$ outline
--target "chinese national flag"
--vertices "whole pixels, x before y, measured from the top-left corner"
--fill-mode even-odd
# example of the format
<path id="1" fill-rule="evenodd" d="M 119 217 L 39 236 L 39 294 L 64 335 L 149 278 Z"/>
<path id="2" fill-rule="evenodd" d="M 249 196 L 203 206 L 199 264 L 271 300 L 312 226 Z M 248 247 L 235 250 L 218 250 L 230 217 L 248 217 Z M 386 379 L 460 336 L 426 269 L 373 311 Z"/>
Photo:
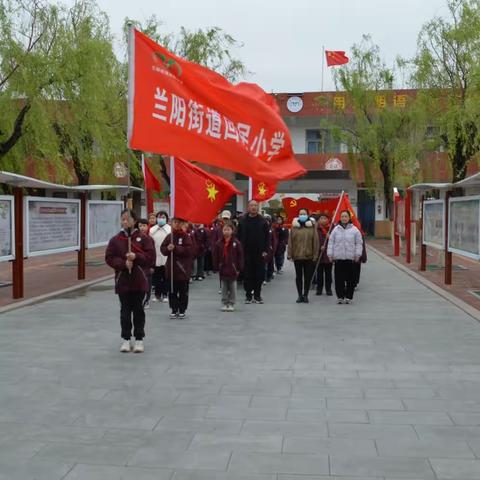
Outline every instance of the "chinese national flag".
<path id="1" fill-rule="evenodd" d="M 340 222 L 340 216 L 341 212 L 347 210 L 350 212 L 352 222 L 362 233 L 362 228 L 357 216 L 355 214 L 350 202 L 348 194 L 344 193 L 337 201 L 338 207 L 336 215 L 332 222 L 336 224 Z M 335 212 L 332 212 L 332 216 L 333 214 Z"/>
<path id="2" fill-rule="evenodd" d="M 266 93 L 257 84 L 243 83 L 233 85 L 220 75 L 204 67 L 176 56 L 137 30 L 133 28 L 130 32 L 129 51 L 128 137 L 130 149 L 175 156 L 235 171 L 251 177 L 273 182 L 297 177 L 307 172 L 294 157 L 289 131 L 279 113 L 279 108 L 274 98 Z"/>
<path id="3" fill-rule="evenodd" d="M 343 65 L 349 62 L 349 58 L 345 55 L 345 51 L 330 51 L 326 50 L 325 53 L 327 62 L 327 66 Z"/>
<path id="4" fill-rule="evenodd" d="M 151 191 L 151 190 L 159 192 L 161 191 L 161 186 L 159 181 L 153 173 L 150 168 L 148 164 L 146 159 L 142 155 L 142 170 L 144 178 L 144 187 L 146 191 Z"/>
<path id="5" fill-rule="evenodd" d="M 276 191 L 277 183 L 271 183 L 260 181 L 250 178 L 250 199 L 255 201 L 262 202 L 267 201 L 275 195 Z"/>
<path id="6" fill-rule="evenodd" d="M 222 209 L 227 201 L 235 194 L 242 194 L 231 183 L 220 177 L 206 172 L 197 166 L 189 162 L 179 158 L 174 158 L 171 170 L 171 188 L 172 216 L 184 219 L 194 223 L 201 223 L 206 224 L 211 223 L 216 216 L 218 211 Z"/>

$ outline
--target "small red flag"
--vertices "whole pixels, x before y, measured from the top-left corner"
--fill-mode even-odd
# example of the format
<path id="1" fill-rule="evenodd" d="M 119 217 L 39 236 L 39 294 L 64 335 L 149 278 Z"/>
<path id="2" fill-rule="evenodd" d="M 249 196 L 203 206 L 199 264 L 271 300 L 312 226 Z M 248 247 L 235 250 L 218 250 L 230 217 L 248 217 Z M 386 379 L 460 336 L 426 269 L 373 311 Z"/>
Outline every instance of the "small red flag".
<path id="1" fill-rule="evenodd" d="M 146 191 L 152 190 L 159 192 L 161 191 L 161 186 L 159 181 L 153 173 L 148 165 L 147 161 L 142 154 L 142 169 L 144 180 L 144 187 Z"/>
<path id="2" fill-rule="evenodd" d="M 327 66 L 343 65 L 349 62 L 349 58 L 345 55 L 345 51 L 330 51 L 326 50 L 325 53 L 327 62 Z"/>
<path id="3" fill-rule="evenodd" d="M 180 158 L 176 158 L 172 161 L 173 167 L 171 170 L 171 186 L 172 216 L 186 220 L 194 223 L 207 224 L 211 222 L 229 199 L 235 194 L 242 194 L 233 185 L 221 177 L 206 172 L 197 166 Z"/>
<path id="4" fill-rule="evenodd" d="M 250 178 L 250 182 L 249 186 L 250 190 L 249 195 L 250 199 L 255 201 L 262 202 L 266 201 L 273 197 L 276 193 L 277 183 L 272 183 L 268 182 L 260 181 Z"/>

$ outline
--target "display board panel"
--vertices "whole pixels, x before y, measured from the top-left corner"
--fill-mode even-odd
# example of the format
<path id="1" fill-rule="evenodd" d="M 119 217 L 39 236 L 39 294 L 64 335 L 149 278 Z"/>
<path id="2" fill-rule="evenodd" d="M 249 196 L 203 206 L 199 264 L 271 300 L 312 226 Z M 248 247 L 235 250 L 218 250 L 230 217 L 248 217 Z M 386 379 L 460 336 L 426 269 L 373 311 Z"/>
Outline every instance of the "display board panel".
<path id="1" fill-rule="evenodd" d="M 120 217 L 124 206 L 123 202 L 119 201 L 88 201 L 87 229 L 87 243 L 89 248 L 97 247 L 107 245 L 110 239 L 119 232 L 121 225 Z"/>
<path id="2" fill-rule="evenodd" d="M 480 259 L 480 196 L 451 198 L 449 202 L 449 220 L 448 251 L 460 254 L 477 260 Z"/>
<path id="3" fill-rule="evenodd" d="M 15 228 L 14 217 L 14 196 L 0 196 L 0 261 L 8 261 L 14 259 L 15 240 L 14 239 Z"/>
<path id="4" fill-rule="evenodd" d="M 434 248 L 441 249 L 445 249 L 445 204 L 444 200 L 429 200 L 424 202 L 423 217 L 423 244 Z"/>

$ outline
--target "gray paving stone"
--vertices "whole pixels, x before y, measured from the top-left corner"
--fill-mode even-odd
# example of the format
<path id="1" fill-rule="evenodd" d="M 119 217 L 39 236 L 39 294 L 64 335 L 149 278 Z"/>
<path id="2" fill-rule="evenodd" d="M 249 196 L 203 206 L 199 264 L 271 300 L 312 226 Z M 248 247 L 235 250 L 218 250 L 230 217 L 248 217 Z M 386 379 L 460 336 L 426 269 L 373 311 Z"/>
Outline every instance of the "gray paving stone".
<path id="1" fill-rule="evenodd" d="M 243 425 L 241 431 L 242 434 L 252 434 L 256 435 L 267 434 L 272 434 L 308 436 L 328 436 L 327 425 L 325 422 L 312 423 L 283 421 L 284 422 L 246 420 Z"/>
<path id="2" fill-rule="evenodd" d="M 273 402 L 271 408 L 260 408 L 250 407 L 244 408 L 224 406 L 213 406 L 209 408 L 205 415 L 205 418 L 210 419 L 210 418 L 219 419 L 248 419 L 271 420 L 284 420 L 286 417 L 287 408 L 283 407 L 278 407 Z"/>
<path id="3" fill-rule="evenodd" d="M 371 423 L 378 424 L 376 423 L 395 425 L 393 424 L 403 425 L 454 425 L 451 419 L 445 412 L 425 412 L 403 411 L 376 411 L 370 410 L 368 413 Z"/>
<path id="4" fill-rule="evenodd" d="M 205 472 L 177 470 L 174 474 L 172 480 L 277 480 L 277 475 L 273 474 L 264 474 L 256 475 L 237 473 L 220 472 L 212 471 Z M 304 478 L 304 480 L 308 480 L 308 478 Z"/>
<path id="5" fill-rule="evenodd" d="M 304 422 L 312 421 L 317 422 L 329 421 L 334 422 L 361 423 L 369 423 L 368 417 L 365 411 L 359 410 L 352 410 L 312 409 L 306 409 L 288 408 L 286 419 L 289 421 Z"/>
<path id="6" fill-rule="evenodd" d="M 367 424 L 345 423 L 337 423 L 329 422 L 328 427 L 329 435 L 332 437 L 356 438 L 363 439 L 396 438 L 408 440 L 415 440 L 418 438 L 415 430 L 411 425 L 395 425 Z"/>
<path id="7" fill-rule="evenodd" d="M 368 475 L 384 477 L 387 476 L 395 476 L 399 478 L 411 479 L 417 477 L 423 479 L 434 479 L 434 475 L 427 460 L 420 458 L 377 457 L 349 456 L 338 456 L 331 456 L 330 462 L 331 474 L 336 475 L 368 476 Z"/>
<path id="8" fill-rule="evenodd" d="M 480 401 L 468 400 L 460 401 L 437 399 L 426 400 L 418 399 L 406 399 L 404 402 L 408 410 L 421 411 L 437 411 L 448 412 L 446 411 L 469 413 L 471 412 L 476 413 L 476 412 L 480 413 Z"/>
<path id="9" fill-rule="evenodd" d="M 349 410 L 404 410 L 404 407 L 401 401 L 397 399 L 347 399 L 327 398 L 327 408 L 335 410 L 342 410 L 340 409 Z"/>
<path id="10" fill-rule="evenodd" d="M 438 398 L 438 394 L 434 389 L 430 388 L 398 388 L 394 389 L 365 389 L 365 398 L 388 399 L 429 399 Z"/>
<path id="11" fill-rule="evenodd" d="M 217 433 L 207 434 L 203 434 L 197 433 L 194 437 L 189 447 L 193 449 L 203 447 L 211 447 L 228 448 L 233 451 L 254 452 L 258 452 L 281 453 L 283 440 L 283 435 L 271 435 L 267 436 L 255 435 L 221 435 Z"/>
<path id="12" fill-rule="evenodd" d="M 131 467 L 107 466 L 94 465 L 76 464 L 74 468 L 68 473 L 64 480 L 125 480 L 129 479 L 142 480 L 170 480 L 173 474 L 173 470 L 163 469 L 152 469 Z"/>
<path id="13" fill-rule="evenodd" d="M 378 439 L 376 441 L 379 456 L 396 457 L 414 457 L 425 458 L 430 457 L 443 458 L 474 458 L 474 455 L 467 441 L 463 440 L 444 438 L 433 438 L 426 440 Z"/>
<path id="14" fill-rule="evenodd" d="M 474 426 L 435 426 L 431 425 L 427 426 L 419 425 L 414 427 L 420 439 L 436 439 L 440 438 L 453 439 L 472 439 L 480 438 L 480 427 Z"/>
<path id="15" fill-rule="evenodd" d="M 275 454 L 266 454 L 252 453 L 234 452 L 229 466 L 228 470 L 233 472 L 250 473 L 292 473 L 304 475 L 308 475 L 329 474 L 329 463 L 328 456 L 324 455 L 305 455 Z"/>
<path id="16" fill-rule="evenodd" d="M 373 440 L 366 440 L 359 442 L 358 439 L 342 438 L 297 437 L 295 436 L 286 436 L 283 445 L 283 453 L 320 454 L 327 454 L 331 455 L 340 454 L 348 453 L 354 455 L 374 456 L 378 454 Z"/>
<path id="17" fill-rule="evenodd" d="M 27 462 L 21 461 L 2 462 L 0 472 L 0 480 L 62 480 L 68 472 L 72 469 L 74 465 L 73 463 L 60 462 L 48 462 L 32 459 Z"/>
<path id="18" fill-rule="evenodd" d="M 205 419 L 204 420 L 188 419 L 167 418 L 162 420 L 156 425 L 155 430 L 162 430 L 182 432 L 192 432 L 205 433 L 216 432 L 228 434 L 238 434 L 242 427 L 242 420 L 227 420 Z"/>
<path id="19" fill-rule="evenodd" d="M 480 413 L 466 413 L 448 412 L 453 421 L 455 425 L 464 426 L 480 426 Z"/>
<path id="20" fill-rule="evenodd" d="M 465 460 L 443 459 L 436 459 L 434 458 L 429 460 L 439 480 L 478 480 L 480 477 L 480 460 Z"/>

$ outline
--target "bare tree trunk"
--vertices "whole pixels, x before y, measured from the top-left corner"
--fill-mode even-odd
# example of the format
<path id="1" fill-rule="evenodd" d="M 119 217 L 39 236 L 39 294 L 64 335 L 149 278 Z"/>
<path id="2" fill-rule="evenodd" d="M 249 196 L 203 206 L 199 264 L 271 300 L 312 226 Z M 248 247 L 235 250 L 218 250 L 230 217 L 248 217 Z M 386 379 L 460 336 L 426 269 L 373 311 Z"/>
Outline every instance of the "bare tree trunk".
<path id="1" fill-rule="evenodd" d="M 18 114 L 14 124 L 13 130 L 9 138 L 3 142 L 0 142 L 0 157 L 6 155 L 19 141 L 23 134 L 23 128 L 26 116 L 31 107 L 30 101 L 27 101 Z"/>

